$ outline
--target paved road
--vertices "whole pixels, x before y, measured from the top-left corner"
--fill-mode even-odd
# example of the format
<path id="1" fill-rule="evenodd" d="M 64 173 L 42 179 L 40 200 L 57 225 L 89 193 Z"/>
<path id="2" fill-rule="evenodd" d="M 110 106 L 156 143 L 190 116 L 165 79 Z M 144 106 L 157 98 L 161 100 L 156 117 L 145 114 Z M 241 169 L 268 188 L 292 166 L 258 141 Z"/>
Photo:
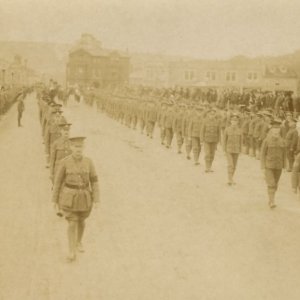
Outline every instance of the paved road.
<path id="1" fill-rule="evenodd" d="M 88 136 L 86 153 L 93 158 L 99 174 L 101 186 L 101 206 L 93 213 L 88 221 L 85 242 L 86 253 L 82 254 L 74 264 L 66 264 L 65 259 L 67 248 L 65 233 L 67 222 L 55 216 L 50 202 L 51 190 L 38 121 L 36 101 L 32 95 L 26 102 L 23 128 L 16 127 L 16 112 L 14 107 L 0 125 L 0 154 L 2 158 L 0 178 L 0 233 L 1 237 L 0 258 L 0 300 L 36 299 L 43 300 L 103 300 L 183 300 L 220 299 L 265 300 L 300 299 L 299 277 L 300 273 L 300 204 L 290 190 L 288 173 L 283 175 L 277 199 L 278 209 L 270 211 L 267 206 L 265 186 L 258 162 L 244 156 L 240 158 L 237 176 L 237 186 L 230 188 L 226 186 L 226 167 L 224 155 L 218 151 L 213 174 L 205 174 L 202 166 L 196 167 L 173 149 L 169 150 L 162 148 L 157 140 L 150 140 L 87 107 L 69 107 L 67 113 L 69 119 L 76 124 L 73 129 L 84 133 Z"/>

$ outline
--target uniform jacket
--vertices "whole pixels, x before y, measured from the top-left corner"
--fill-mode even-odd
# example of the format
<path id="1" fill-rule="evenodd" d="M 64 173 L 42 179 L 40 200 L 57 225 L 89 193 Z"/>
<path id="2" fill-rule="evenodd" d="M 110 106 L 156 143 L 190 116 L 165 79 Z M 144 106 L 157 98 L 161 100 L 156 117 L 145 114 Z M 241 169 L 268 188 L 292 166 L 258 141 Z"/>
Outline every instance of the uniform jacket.
<path id="1" fill-rule="evenodd" d="M 230 126 L 226 128 L 224 132 L 224 142 L 223 147 L 225 152 L 230 153 L 240 153 L 242 148 L 242 130 L 237 126 Z"/>
<path id="2" fill-rule="evenodd" d="M 184 114 L 182 124 L 182 132 L 185 137 L 189 135 L 189 126 L 192 114 L 190 111 L 186 111 Z"/>
<path id="3" fill-rule="evenodd" d="M 242 122 L 242 127 L 241 125 L 242 132 L 243 134 L 248 135 L 249 131 L 249 125 L 251 120 L 249 119 L 251 118 L 245 118 Z"/>
<path id="4" fill-rule="evenodd" d="M 295 151 L 297 150 L 298 137 L 298 133 L 296 129 L 294 128 L 290 128 L 287 133 L 285 139 L 286 146 L 287 148 L 292 150 Z"/>
<path id="5" fill-rule="evenodd" d="M 173 120 L 173 126 L 172 124 L 173 130 L 176 133 L 182 133 L 182 127 L 184 116 L 184 112 L 182 111 L 180 111 L 176 113 Z"/>
<path id="6" fill-rule="evenodd" d="M 220 140 L 220 134 L 221 128 L 220 123 L 218 119 L 205 119 L 202 125 L 200 137 L 203 142 L 210 143 L 218 143 Z"/>
<path id="7" fill-rule="evenodd" d="M 281 169 L 285 168 L 286 164 L 286 150 L 284 140 L 281 138 L 274 138 L 270 136 L 267 136 L 262 145 L 261 152 L 261 164 L 262 168 L 275 169 Z"/>
<path id="8" fill-rule="evenodd" d="M 91 209 L 92 202 L 98 202 L 99 196 L 98 178 L 92 161 L 88 157 L 83 157 L 79 160 L 77 160 L 71 155 L 61 161 L 55 178 L 53 190 L 53 202 L 58 203 L 61 208 L 72 211 L 86 211 Z"/>
<path id="9" fill-rule="evenodd" d="M 264 124 L 263 120 L 260 120 L 255 124 L 253 133 L 253 137 L 257 139 L 260 139 L 261 134 L 263 125 Z"/>
<path id="10" fill-rule="evenodd" d="M 203 121 L 203 119 L 202 115 L 196 114 L 194 115 L 193 115 L 189 124 L 188 135 L 190 137 L 198 137 L 200 138 L 201 133 L 201 129 Z"/>
<path id="11" fill-rule="evenodd" d="M 173 125 L 174 113 L 172 110 L 168 110 L 165 114 L 163 120 L 163 124 L 161 125 L 165 128 L 169 128 L 168 129 L 172 128 Z"/>
<path id="12" fill-rule="evenodd" d="M 292 179 L 292 187 L 293 189 L 297 189 L 300 185 L 300 154 L 298 154 L 295 159 L 294 166 L 293 164 L 292 176 L 291 181 Z"/>
<path id="13" fill-rule="evenodd" d="M 59 162 L 64 158 L 70 155 L 71 153 L 70 145 L 70 141 L 69 140 L 62 137 L 61 137 L 54 141 L 51 147 L 50 154 L 50 173 L 53 177 L 55 175 Z"/>
<path id="14" fill-rule="evenodd" d="M 269 124 L 266 122 L 265 121 L 262 125 L 261 132 L 259 139 L 262 141 L 266 138 L 270 128 L 270 124 Z"/>
<path id="15" fill-rule="evenodd" d="M 157 112 L 156 107 L 149 107 L 147 110 L 146 117 L 148 122 L 154 122 L 154 124 L 157 120 Z"/>

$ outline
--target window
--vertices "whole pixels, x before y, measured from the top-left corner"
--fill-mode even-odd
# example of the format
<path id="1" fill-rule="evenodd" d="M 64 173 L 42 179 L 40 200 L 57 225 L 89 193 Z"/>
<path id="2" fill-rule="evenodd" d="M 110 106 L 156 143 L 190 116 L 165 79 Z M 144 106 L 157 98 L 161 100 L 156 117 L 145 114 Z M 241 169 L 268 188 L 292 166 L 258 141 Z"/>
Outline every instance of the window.
<path id="1" fill-rule="evenodd" d="M 230 81 L 230 72 L 226 72 L 226 81 Z"/>
<path id="2" fill-rule="evenodd" d="M 249 81 L 257 80 L 258 76 L 256 72 L 249 72 L 247 77 Z"/>
<path id="3" fill-rule="evenodd" d="M 236 81 L 236 72 L 226 72 L 226 81 Z"/>
<path id="4" fill-rule="evenodd" d="M 207 72 L 206 77 L 208 80 L 214 80 L 212 81 L 216 80 L 216 72 L 209 72 L 211 71 Z"/>
<path id="5" fill-rule="evenodd" d="M 185 71 L 184 75 L 185 74 L 184 78 L 185 76 L 185 80 L 189 81 L 194 79 L 194 71 Z"/>
<path id="6" fill-rule="evenodd" d="M 187 71 L 185 71 L 185 80 L 189 80 L 189 72 Z"/>

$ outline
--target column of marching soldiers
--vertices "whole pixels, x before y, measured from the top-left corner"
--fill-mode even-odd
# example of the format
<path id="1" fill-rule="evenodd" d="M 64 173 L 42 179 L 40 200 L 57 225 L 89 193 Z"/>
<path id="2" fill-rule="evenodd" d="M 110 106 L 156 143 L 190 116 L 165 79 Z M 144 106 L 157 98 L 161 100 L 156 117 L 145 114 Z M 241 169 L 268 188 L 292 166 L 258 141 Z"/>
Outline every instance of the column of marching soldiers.
<path id="1" fill-rule="evenodd" d="M 299 190 L 300 154 L 300 122 L 293 117 L 292 113 L 286 112 L 284 117 L 279 118 L 271 107 L 263 110 L 255 111 L 243 105 L 228 106 L 224 109 L 220 108 L 214 104 L 189 101 L 172 97 L 162 97 L 154 99 L 140 99 L 134 98 L 129 95 L 124 96 L 106 90 L 96 98 L 98 110 L 106 113 L 109 117 L 134 130 L 139 129 L 142 134 L 146 134 L 149 138 L 153 139 L 155 127 L 159 128 L 161 145 L 169 149 L 175 140 L 178 154 L 182 153 L 184 146 L 187 160 L 193 159 L 195 166 L 199 165 L 200 154 L 203 148 L 206 173 L 212 173 L 214 159 L 218 144 L 221 145 L 226 154 L 229 186 L 235 185 L 234 175 L 237 168 L 239 155 L 243 153 L 261 161 L 261 166 L 264 170 L 268 193 L 269 207 L 275 208 L 275 196 L 283 168 L 292 173 L 292 187 L 295 193 Z M 39 95 L 40 118 L 46 151 L 51 180 L 54 178 L 59 162 L 70 153 L 68 142 L 68 134 L 70 126 L 62 115 L 61 104 L 57 104 L 46 90 Z M 85 101 L 89 101 L 87 94 Z"/>
<path id="2" fill-rule="evenodd" d="M 271 108 L 254 109 L 245 105 L 227 105 L 224 109 L 219 107 L 214 103 L 187 101 L 183 98 L 166 97 L 142 99 L 128 95 L 124 96 L 106 90 L 97 95 L 96 101 L 98 111 L 105 112 L 109 117 L 134 130 L 140 130 L 141 134 L 145 134 L 152 140 L 156 126 L 159 130 L 161 145 L 170 150 L 172 143 L 176 143 L 178 155 L 182 153 L 184 147 L 187 160 L 193 159 L 195 166 L 199 165 L 200 152 L 204 149 L 205 173 L 213 173 L 213 163 L 218 144 L 220 144 L 226 154 L 229 186 L 235 185 L 234 176 L 238 163 L 239 154 L 243 153 L 254 159 L 260 160 L 262 169 L 264 170 L 270 208 L 275 208 L 275 194 L 278 188 L 279 180 L 284 169 L 291 173 L 292 188 L 295 193 L 299 192 L 300 152 L 300 123 L 291 112 L 287 112 L 283 115 L 276 114 L 276 110 Z M 87 92 L 86 97 L 86 103 L 92 103 Z"/>
<path id="3" fill-rule="evenodd" d="M 92 160 L 82 154 L 85 136 L 69 136 L 71 124 L 67 122 L 62 109 L 63 105 L 54 100 L 56 93 L 46 88 L 37 92 L 38 105 L 39 109 L 39 118 L 42 130 L 43 142 L 45 146 L 46 160 L 46 167 L 50 169 L 50 178 L 52 182 L 52 199 L 57 215 L 61 217 L 65 217 L 68 222 L 68 228 L 69 254 L 67 258 L 69 262 L 76 260 L 77 252 L 84 252 L 82 244 L 82 239 L 85 227 L 85 221 L 88 217 L 93 207 L 95 207 L 99 200 L 98 178 Z"/>

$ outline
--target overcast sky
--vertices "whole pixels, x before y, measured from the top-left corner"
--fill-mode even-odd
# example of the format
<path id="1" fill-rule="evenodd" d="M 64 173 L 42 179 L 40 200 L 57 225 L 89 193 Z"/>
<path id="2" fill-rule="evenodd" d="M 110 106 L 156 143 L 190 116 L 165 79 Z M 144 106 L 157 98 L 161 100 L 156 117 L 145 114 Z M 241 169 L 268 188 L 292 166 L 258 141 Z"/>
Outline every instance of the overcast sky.
<path id="1" fill-rule="evenodd" d="M 226 58 L 240 54 L 249 56 L 266 55 L 278 55 L 292 52 L 300 48 L 300 0 L 294 0 L 0 0 L 0 40 L 20 40 L 62 42 L 73 42 L 84 32 L 90 33 L 102 41 L 103 45 L 108 48 L 125 49 L 136 52 L 149 52 L 190 56 L 202 58 Z"/>

